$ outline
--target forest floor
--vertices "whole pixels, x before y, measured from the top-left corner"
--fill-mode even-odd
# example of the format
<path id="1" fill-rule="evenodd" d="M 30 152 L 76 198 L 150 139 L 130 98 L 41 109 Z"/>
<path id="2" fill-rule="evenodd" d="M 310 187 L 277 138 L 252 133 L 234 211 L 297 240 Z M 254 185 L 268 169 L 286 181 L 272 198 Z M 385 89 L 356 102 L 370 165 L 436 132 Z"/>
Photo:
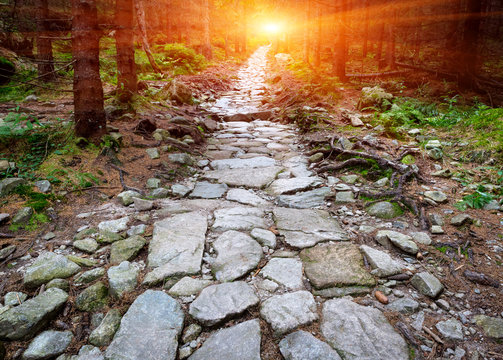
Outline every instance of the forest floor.
<path id="1" fill-rule="evenodd" d="M 36 225 L 30 231 L 14 227 L 8 218 L 0 229 L 2 260 L 4 306 L 0 311 L 0 337 L 6 340 L 7 358 L 18 359 L 26 351 L 41 359 L 47 343 L 59 343 L 57 353 L 76 354 L 83 344 L 91 344 L 101 349 L 83 348 L 79 360 L 87 359 L 86 352 L 109 359 L 130 358 L 252 359 L 313 358 L 316 351 L 328 358 L 357 359 L 503 359 L 503 325 L 502 282 L 503 222 L 500 179 L 492 173 L 497 164 L 484 152 L 484 164 L 466 161 L 463 143 L 471 134 L 453 141 L 450 131 L 426 127 L 403 130 L 374 122 L 374 117 L 357 109 L 362 90 L 357 86 L 341 86 L 324 97 L 260 49 L 243 67 L 217 67 L 198 75 L 179 78 L 199 99 L 196 105 L 174 105 L 162 98 L 163 82 L 146 82 L 148 97 L 141 98 L 134 114 L 111 103 L 107 111 L 115 117 L 109 124 L 112 137 L 101 147 L 72 147 L 44 157 L 40 172 L 58 179 L 46 213 L 52 221 Z M 72 109 L 71 98 L 20 103 L 17 112 L 36 115 L 39 120 L 67 119 Z M 26 190 L 3 198 L 1 213 L 15 214 L 32 194 Z M 64 289 L 70 296 L 52 310 L 39 309 L 43 294 L 61 295 L 51 287 Z M 48 333 L 37 334 L 43 329 L 73 332 L 66 343 Z M 327 167 L 355 158 L 358 164 L 328 171 Z M 35 315 L 21 324 L 20 315 L 36 308 Z M 19 104 L 2 104 L 2 118 Z M 413 213 L 411 203 L 424 210 Z M 165 331 L 161 344 L 156 332 Z"/>

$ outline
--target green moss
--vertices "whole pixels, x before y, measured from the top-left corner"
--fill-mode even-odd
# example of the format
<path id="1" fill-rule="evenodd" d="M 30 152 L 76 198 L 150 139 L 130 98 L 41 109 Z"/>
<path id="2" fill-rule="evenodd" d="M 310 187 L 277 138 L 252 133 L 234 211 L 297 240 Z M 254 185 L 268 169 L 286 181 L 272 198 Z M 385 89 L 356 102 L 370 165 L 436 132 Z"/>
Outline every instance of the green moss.
<path id="1" fill-rule="evenodd" d="M 15 232 L 20 230 L 23 229 L 31 232 L 36 230 L 42 225 L 46 223 L 50 222 L 50 220 L 47 215 L 46 215 L 42 213 L 35 213 L 31 218 L 28 224 L 21 224 L 11 225 L 8 230 Z"/>

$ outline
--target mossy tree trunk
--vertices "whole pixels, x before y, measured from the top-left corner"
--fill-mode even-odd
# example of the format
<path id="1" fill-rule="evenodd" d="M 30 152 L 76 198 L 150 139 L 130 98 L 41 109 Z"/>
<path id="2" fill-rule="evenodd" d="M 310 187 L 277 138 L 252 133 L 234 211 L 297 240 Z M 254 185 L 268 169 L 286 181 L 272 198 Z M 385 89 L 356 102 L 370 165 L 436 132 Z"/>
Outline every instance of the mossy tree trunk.
<path id="1" fill-rule="evenodd" d="M 76 135 L 82 137 L 90 139 L 96 143 L 106 132 L 106 115 L 104 109 L 103 89 L 99 71 L 100 67 L 99 60 L 99 47 L 100 31 L 98 25 L 98 20 L 96 4 L 95 0 L 72 0 L 72 13 L 73 17 L 72 28 L 72 49 L 74 61 L 74 104 L 75 126 Z"/>

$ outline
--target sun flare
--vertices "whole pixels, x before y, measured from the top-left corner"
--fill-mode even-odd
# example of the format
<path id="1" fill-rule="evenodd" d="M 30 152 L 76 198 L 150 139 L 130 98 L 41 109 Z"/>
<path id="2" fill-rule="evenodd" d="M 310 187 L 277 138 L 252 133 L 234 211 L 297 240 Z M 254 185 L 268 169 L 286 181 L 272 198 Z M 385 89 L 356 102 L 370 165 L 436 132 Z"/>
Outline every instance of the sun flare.
<path id="1" fill-rule="evenodd" d="M 276 23 L 266 23 L 263 25 L 263 29 L 266 33 L 274 35 L 274 34 L 278 34 L 281 30 L 282 26 L 280 24 Z"/>

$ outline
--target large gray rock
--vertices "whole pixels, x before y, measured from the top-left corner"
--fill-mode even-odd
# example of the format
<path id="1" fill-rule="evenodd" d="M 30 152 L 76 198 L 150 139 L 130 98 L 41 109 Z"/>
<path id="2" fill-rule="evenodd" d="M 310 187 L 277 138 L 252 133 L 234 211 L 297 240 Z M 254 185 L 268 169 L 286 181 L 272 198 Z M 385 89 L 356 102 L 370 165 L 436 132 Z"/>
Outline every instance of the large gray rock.
<path id="1" fill-rule="evenodd" d="M 396 261 L 391 258 L 391 256 L 384 252 L 365 245 L 361 245 L 360 248 L 373 270 L 370 272 L 373 274 L 380 277 L 386 277 L 398 274 L 402 272 L 402 266 Z"/>
<path id="2" fill-rule="evenodd" d="M 70 358 L 59 359 L 62 357 L 58 357 L 57 360 L 104 360 L 104 358 L 99 348 L 92 346 L 88 345 L 84 345 L 80 350 L 78 354 L 79 355 L 77 355 Z"/>
<path id="3" fill-rule="evenodd" d="M 211 167 L 216 170 L 237 169 L 253 169 L 270 167 L 276 165 L 276 161 L 272 158 L 261 156 L 263 157 L 256 157 L 248 159 L 241 159 L 235 158 L 231 159 L 215 160 L 210 163 Z"/>
<path id="4" fill-rule="evenodd" d="M 136 191 L 129 190 L 127 191 L 121 192 L 121 193 L 117 195 L 117 197 L 121 203 L 125 206 L 128 206 L 134 202 L 133 198 L 140 198 L 141 196 L 141 194 Z"/>
<path id="5" fill-rule="evenodd" d="M 9 194 L 15 190 L 18 186 L 25 185 L 27 181 L 21 178 L 7 178 L 0 181 L 0 196 L 4 196 Z"/>
<path id="6" fill-rule="evenodd" d="M 272 280 L 283 286 L 288 290 L 300 290 L 305 288 L 302 279 L 302 263 L 300 260 L 292 258 L 272 258 L 265 267 L 261 270 L 260 274 L 265 278 Z"/>
<path id="7" fill-rule="evenodd" d="M 25 360 L 40 360 L 49 359 L 61 354 L 65 351 L 70 344 L 73 338 L 73 335 L 71 331 L 55 331 L 49 330 L 41 333 L 30 343 L 27 349 L 23 354 L 22 359 Z"/>
<path id="8" fill-rule="evenodd" d="M 107 305 L 108 301 L 108 289 L 105 284 L 101 282 L 98 282 L 85 289 L 76 297 L 75 301 L 75 305 L 78 310 L 88 312 L 93 312 L 101 309 Z"/>
<path id="9" fill-rule="evenodd" d="M 448 198 L 446 194 L 440 191 L 426 191 L 424 194 L 424 196 L 438 203 L 443 203 L 448 201 Z"/>
<path id="10" fill-rule="evenodd" d="M 188 360 L 207 360 L 211 359 L 232 360 L 261 360 L 260 349 L 261 338 L 260 323 L 258 319 L 253 319 L 231 327 L 219 330 L 210 336 L 204 343 Z"/>
<path id="11" fill-rule="evenodd" d="M 315 288 L 320 289 L 335 287 L 358 285 L 363 286 L 372 286 L 376 283 L 374 277 L 370 275 L 365 268 L 363 262 L 363 257 L 357 245 L 348 243 L 334 243 L 330 244 L 319 244 L 312 248 L 305 249 L 299 254 L 304 264 L 304 269 L 306 276 Z"/>
<path id="12" fill-rule="evenodd" d="M 273 166 L 271 167 L 260 168 L 260 172 L 255 169 L 236 169 L 224 170 L 210 171 L 203 173 L 203 178 L 211 180 L 216 180 L 221 183 L 224 183 L 230 186 L 244 186 L 248 188 L 252 188 L 261 189 L 265 187 L 275 180 L 277 176 L 283 169 L 283 167 Z"/>
<path id="13" fill-rule="evenodd" d="M 146 245 L 146 241 L 143 237 L 139 236 L 133 236 L 123 240 L 118 241 L 112 244 L 111 248 L 110 257 L 110 263 L 117 264 L 126 261 L 133 260 L 144 246 Z"/>
<path id="14" fill-rule="evenodd" d="M 189 196 L 191 198 L 214 199 L 221 198 L 227 191 L 229 187 L 225 184 L 215 184 L 207 182 L 197 182 L 194 189 Z"/>
<path id="15" fill-rule="evenodd" d="M 322 314 L 321 332 L 327 341 L 341 356 L 344 360 L 409 360 L 409 353 L 407 344 L 404 340 L 394 329 L 380 311 L 374 308 L 362 306 L 346 299 L 334 299 L 324 303 Z"/>
<path id="16" fill-rule="evenodd" d="M 222 281 L 232 281 L 243 276 L 253 269 L 257 267 L 262 258 L 263 254 L 262 249 L 258 242 L 253 239 L 248 235 L 243 233 L 231 230 L 224 233 L 216 240 L 214 241 L 213 246 L 217 254 L 216 258 L 211 263 L 211 268 L 217 280 Z"/>
<path id="17" fill-rule="evenodd" d="M 313 190 L 304 192 L 300 192 L 293 195 L 280 195 L 278 198 L 278 205 L 281 206 L 300 209 L 304 209 L 316 207 L 320 206 L 324 204 L 325 198 L 331 194 L 331 189 L 327 187 L 323 187 Z"/>
<path id="18" fill-rule="evenodd" d="M 222 322 L 232 316 L 240 314 L 250 307 L 255 306 L 259 301 L 252 287 L 242 281 L 227 283 L 206 287 L 190 306 L 189 314 L 202 324 L 206 326 L 212 326 Z"/>
<path id="19" fill-rule="evenodd" d="M 268 230 L 258 228 L 254 228 L 250 233 L 253 238 L 259 242 L 262 246 L 266 246 L 272 249 L 276 249 L 277 242 L 276 235 L 272 232 Z"/>
<path id="20" fill-rule="evenodd" d="M 127 225 L 130 219 L 127 216 L 122 218 L 114 220 L 104 221 L 98 224 L 98 229 L 101 231 L 106 231 L 114 233 L 118 233 L 127 230 Z"/>
<path id="21" fill-rule="evenodd" d="M 195 161 L 192 157 L 192 156 L 186 153 L 174 153 L 169 155 L 168 156 L 169 160 L 174 163 L 176 163 L 182 165 L 187 165 L 192 166 L 195 162 Z"/>
<path id="22" fill-rule="evenodd" d="M 15 340 L 25 339 L 31 337 L 41 329 L 52 319 L 56 316 L 68 299 L 68 294 L 62 290 L 56 288 L 52 288 L 39 295 L 26 301 L 20 305 L 10 309 L 0 315 L 0 338 Z"/>
<path id="23" fill-rule="evenodd" d="M 285 237 L 285 241 L 288 245 L 299 248 L 311 247 L 320 242 L 332 240 L 336 241 L 347 240 L 349 239 L 347 235 L 341 228 L 335 219 L 331 218 L 328 212 L 322 210 L 275 208 L 273 213 L 279 233 Z"/>
<path id="24" fill-rule="evenodd" d="M 62 279 L 70 277 L 80 271 L 81 267 L 69 260 L 65 256 L 56 254 L 51 252 L 45 252 L 40 255 L 31 266 L 27 267 L 24 277 L 24 286 L 31 288 L 37 287 L 50 281 L 58 278 Z"/>
<path id="25" fill-rule="evenodd" d="M 499 318 L 482 315 L 478 315 L 474 317 L 474 319 L 477 325 L 481 327 L 485 335 L 490 337 L 499 339 L 503 338 L 503 319 Z"/>
<path id="26" fill-rule="evenodd" d="M 178 340 L 182 330 L 184 321 L 184 314 L 178 302 L 162 291 L 147 290 L 134 301 L 122 319 L 120 326 L 105 354 L 106 360 L 156 360 L 160 359 L 167 360 L 174 360 L 177 354 Z"/>
<path id="27" fill-rule="evenodd" d="M 14 225 L 18 225 L 27 224 L 30 220 L 34 213 L 34 210 L 30 207 L 22 207 L 16 214 L 12 219 L 12 224 Z"/>
<path id="28" fill-rule="evenodd" d="M 301 191 L 310 189 L 314 187 L 322 184 L 322 180 L 318 177 L 294 177 L 296 178 L 284 179 L 280 179 L 276 180 L 271 184 L 267 190 L 271 194 L 277 196 L 285 194 L 293 193 Z"/>
<path id="29" fill-rule="evenodd" d="M 431 274 L 427 272 L 421 272 L 413 276 L 411 280 L 411 284 L 422 294 L 428 296 L 432 298 L 436 298 L 442 292 L 444 288 L 442 284 L 436 277 Z"/>
<path id="30" fill-rule="evenodd" d="M 435 326 L 442 336 L 444 338 L 451 341 L 462 340 L 464 339 L 463 332 L 462 323 L 457 320 L 452 318 L 444 321 L 438 322 Z"/>
<path id="31" fill-rule="evenodd" d="M 281 353 L 286 360 L 341 360 L 341 359 L 337 352 L 326 343 L 318 339 L 309 333 L 301 330 L 290 334 L 283 339 L 279 344 L 279 346 Z"/>
<path id="32" fill-rule="evenodd" d="M 399 206 L 386 201 L 382 201 L 384 202 L 379 202 L 372 205 L 366 208 L 367 213 L 372 216 L 383 219 L 389 219 L 394 218 L 401 215 L 402 212 Z"/>
<path id="33" fill-rule="evenodd" d="M 85 272 L 78 274 L 74 279 L 74 284 L 75 286 L 79 286 L 93 282 L 93 281 L 98 279 L 105 275 L 105 269 L 101 267 L 97 268 L 95 268 Z"/>
<path id="34" fill-rule="evenodd" d="M 213 284 L 213 281 L 209 280 L 197 279 L 187 276 L 178 281 L 178 282 L 169 289 L 168 293 L 173 296 L 189 296 L 198 294 L 206 287 Z"/>
<path id="35" fill-rule="evenodd" d="M 256 227 L 261 228 L 268 228 L 268 227 L 264 218 L 265 214 L 264 211 L 256 208 L 238 207 L 223 209 L 214 211 L 215 221 L 212 228 L 215 231 L 242 230 L 250 230 Z"/>
<path id="36" fill-rule="evenodd" d="M 111 309 L 107 314 L 101 322 L 99 326 L 90 333 L 89 339 L 89 343 L 93 345 L 98 347 L 105 346 L 109 345 L 113 338 L 120 325 L 122 316 L 118 309 Z"/>
<path id="37" fill-rule="evenodd" d="M 260 310 L 261 317 L 265 319 L 271 326 L 276 336 L 284 334 L 300 326 L 309 324 L 318 319 L 317 308 L 313 295 L 307 291 L 298 291 L 296 292 L 273 296 L 262 303 Z"/>
<path id="38" fill-rule="evenodd" d="M 245 205 L 258 206 L 267 204 L 267 201 L 256 195 L 252 191 L 243 189 L 230 189 L 227 194 L 226 199 L 230 201 L 235 201 Z"/>
<path id="39" fill-rule="evenodd" d="M 417 311 L 419 307 L 419 303 L 413 299 L 409 297 L 404 297 L 394 301 L 388 305 L 389 306 L 387 307 L 393 311 L 399 312 L 405 314 L 409 314 L 413 313 Z"/>
<path id="40" fill-rule="evenodd" d="M 400 249 L 405 252 L 414 255 L 419 251 L 418 245 L 414 242 L 410 236 L 399 233 L 399 232 L 387 230 L 380 230 L 376 235 L 376 241 L 382 245 L 389 248 L 391 243 L 392 244 Z"/>
<path id="41" fill-rule="evenodd" d="M 92 254 L 93 253 L 99 248 L 99 245 L 97 241 L 91 238 L 86 238 L 81 240 L 77 240 L 73 242 L 73 247 L 84 252 Z"/>
<path id="42" fill-rule="evenodd" d="M 124 293 L 134 290 L 137 284 L 138 280 L 139 270 L 137 266 L 127 261 L 123 261 L 120 265 L 111 267 L 108 269 L 108 273 L 109 287 L 110 295 L 116 298 L 121 298 Z"/>
<path id="43" fill-rule="evenodd" d="M 145 276 L 144 283 L 154 283 L 159 282 L 167 277 L 176 275 L 181 276 L 198 274 L 201 269 L 201 264 L 207 228 L 207 217 L 198 213 L 193 212 L 191 213 L 179 214 L 161 221 L 156 222 L 154 226 L 153 237 L 149 245 L 148 266 L 155 269 Z"/>

